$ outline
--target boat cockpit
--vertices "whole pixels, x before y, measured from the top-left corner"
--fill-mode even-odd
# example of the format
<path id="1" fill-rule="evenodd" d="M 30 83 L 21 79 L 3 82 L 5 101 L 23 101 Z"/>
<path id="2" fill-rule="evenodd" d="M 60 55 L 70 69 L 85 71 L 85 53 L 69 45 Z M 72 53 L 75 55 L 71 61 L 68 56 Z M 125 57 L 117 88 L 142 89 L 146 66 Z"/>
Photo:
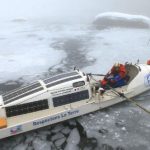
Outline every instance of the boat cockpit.
<path id="1" fill-rule="evenodd" d="M 125 65 L 126 71 L 127 69 L 127 74 L 129 78 L 128 82 L 126 83 L 128 84 L 135 78 L 141 69 L 139 68 L 140 67 L 132 64 L 130 64 L 126 63 Z"/>

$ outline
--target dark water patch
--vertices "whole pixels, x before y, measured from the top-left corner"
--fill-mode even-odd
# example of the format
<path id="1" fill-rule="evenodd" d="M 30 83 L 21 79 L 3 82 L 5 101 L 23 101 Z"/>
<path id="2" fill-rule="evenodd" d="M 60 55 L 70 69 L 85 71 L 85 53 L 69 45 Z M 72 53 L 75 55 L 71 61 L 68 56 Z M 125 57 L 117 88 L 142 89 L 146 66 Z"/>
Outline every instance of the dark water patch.
<path id="1" fill-rule="evenodd" d="M 63 69 L 58 67 L 57 70 L 57 72 L 62 72 L 64 70 L 70 70 L 74 68 L 76 65 L 78 68 L 82 68 L 88 66 L 92 64 L 96 61 L 95 59 L 91 60 L 88 59 L 87 56 L 88 49 L 87 48 L 90 43 L 90 40 L 85 40 L 81 38 L 71 38 L 69 39 L 59 39 L 50 45 L 53 48 L 57 50 L 61 50 L 65 51 L 67 55 L 60 63 L 62 65 L 63 63 Z M 53 66 L 48 70 L 52 70 L 52 69 L 57 66 Z"/>

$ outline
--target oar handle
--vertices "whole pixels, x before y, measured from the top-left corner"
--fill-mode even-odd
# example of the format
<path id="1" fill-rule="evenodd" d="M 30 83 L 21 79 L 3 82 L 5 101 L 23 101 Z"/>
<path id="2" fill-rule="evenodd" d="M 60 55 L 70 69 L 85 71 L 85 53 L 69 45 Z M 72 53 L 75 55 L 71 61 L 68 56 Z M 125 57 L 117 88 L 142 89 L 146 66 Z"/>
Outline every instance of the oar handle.
<path id="1" fill-rule="evenodd" d="M 92 75 L 101 76 L 107 76 L 104 74 L 99 74 L 87 73 L 87 75 L 92 76 Z"/>

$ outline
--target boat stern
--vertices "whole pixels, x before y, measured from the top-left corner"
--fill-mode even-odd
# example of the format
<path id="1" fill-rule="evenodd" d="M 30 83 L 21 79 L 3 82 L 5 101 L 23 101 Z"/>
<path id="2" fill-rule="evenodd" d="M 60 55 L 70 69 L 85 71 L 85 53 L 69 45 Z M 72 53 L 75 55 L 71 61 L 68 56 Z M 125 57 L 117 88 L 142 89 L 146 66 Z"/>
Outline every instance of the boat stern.
<path id="1" fill-rule="evenodd" d="M 3 99 L 1 95 L 0 96 L 0 129 L 8 127 L 7 126 L 7 120 L 5 110 L 3 106 Z"/>

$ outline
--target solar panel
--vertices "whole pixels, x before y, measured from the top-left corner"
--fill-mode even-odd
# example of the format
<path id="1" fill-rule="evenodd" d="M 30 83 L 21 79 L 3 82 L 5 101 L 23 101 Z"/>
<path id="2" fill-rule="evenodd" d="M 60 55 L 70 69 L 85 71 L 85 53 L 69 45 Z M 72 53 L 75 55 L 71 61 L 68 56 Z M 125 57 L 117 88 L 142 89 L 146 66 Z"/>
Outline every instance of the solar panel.
<path id="1" fill-rule="evenodd" d="M 77 75 L 79 74 L 76 72 L 71 72 L 69 73 L 62 74 L 49 78 L 44 80 L 44 83 L 47 84 L 54 81 L 67 77 Z"/>
<path id="2" fill-rule="evenodd" d="M 3 100 L 6 101 L 7 101 L 7 100 L 22 94 L 32 90 L 36 88 L 41 87 L 41 84 L 38 82 L 37 82 L 33 84 L 25 87 L 13 92 L 9 93 L 3 95 Z"/>
<path id="3" fill-rule="evenodd" d="M 28 86 L 23 87 L 14 91 L 12 91 L 9 93 L 4 94 L 2 95 L 3 97 L 4 104 L 7 104 L 14 101 L 15 100 L 17 100 L 24 97 L 40 91 L 44 89 L 43 88 L 41 84 L 39 83 L 41 82 L 36 82 L 32 84 L 31 84 Z M 81 76 L 79 76 L 79 73 L 74 71 L 75 72 L 71 72 L 63 74 L 58 75 L 44 80 L 44 83 L 47 84 L 46 87 L 49 87 L 62 83 L 76 79 L 81 78 Z M 67 79 L 62 79 L 65 78 Z M 58 80 L 60 81 L 57 81 Z M 54 83 L 51 83 L 52 82 Z"/>
<path id="4" fill-rule="evenodd" d="M 87 99 L 89 99 L 89 94 L 88 90 L 83 90 L 85 91 L 75 92 L 77 93 L 72 93 L 70 94 L 57 97 L 54 97 L 53 100 L 54 107 L 56 107 L 72 103 Z"/>
<path id="5" fill-rule="evenodd" d="M 51 83 L 45 86 L 48 88 L 62 83 L 73 80 L 78 79 L 83 77 L 80 76 L 74 76 L 76 77 L 72 77 L 61 80 L 57 81 L 53 83 Z"/>
<path id="6" fill-rule="evenodd" d="M 41 100 L 33 102 L 23 104 L 7 107 L 6 108 L 6 113 L 7 117 L 17 116 L 20 115 L 29 113 L 34 112 L 41 110 L 44 110 L 49 108 L 48 104 L 48 100 L 46 99 L 42 100 Z"/>
<path id="7" fill-rule="evenodd" d="M 28 91 L 28 92 L 21 95 L 18 95 L 18 96 L 11 99 L 9 99 L 4 101 L 4 104 L 7 104 L 14 101 L 15 100 L 17 100 L 24 97 L 35 93 L 43 90 L 45 88 L 41 87 L 34 90 L 30 91 Z"/>

